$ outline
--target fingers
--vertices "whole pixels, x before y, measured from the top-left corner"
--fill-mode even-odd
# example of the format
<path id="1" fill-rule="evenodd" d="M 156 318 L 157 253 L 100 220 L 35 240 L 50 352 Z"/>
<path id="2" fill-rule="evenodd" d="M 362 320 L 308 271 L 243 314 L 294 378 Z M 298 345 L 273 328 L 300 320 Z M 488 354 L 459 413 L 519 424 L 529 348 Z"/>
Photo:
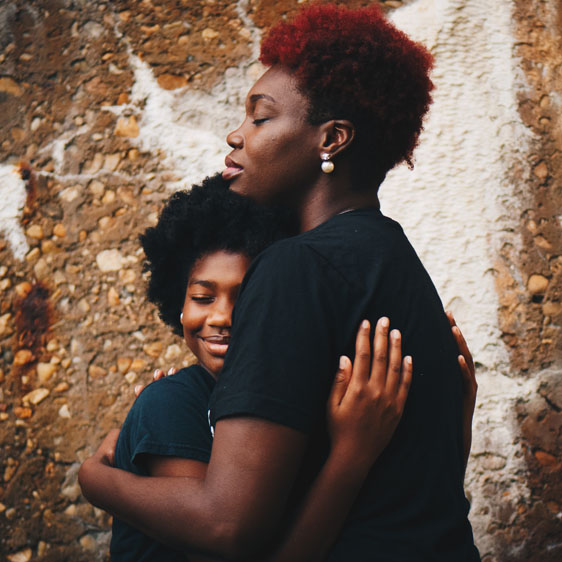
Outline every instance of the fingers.
<path id="1" fill-rule="evenodd" d="M 371 364 L 370 324 L 368 320 L 363 320 L 359 328 L 356 339 L 355 357 L 352 370 L 352 381 L 358 383 L 363 383 L 369 379 Z"/>
<path id="2" fill-rule="evenodd" d="M 161 369 L 155 369 L 154 373 L 153 374 L 153 380 L 159 380 L 166 377 L 177 373 L 177 369 L 173 367 L 171 367 L 166 373 Z"/>
<path id="3" fill-rule="evenodd" d="M 135 397 L 138 397 L 143 390 L 147 386 L 143 384 L 137 384 L 139 385 L 135 385 L 134 389 Z"/>
<path id="4" fill-rule="evenodd" d="M 453 315 L 451 311 L 446 311 L 446 315 L 449 321 L 451 328 L 452 328 L 457 325 Z"/>
<path id="5" fill-rule="evenodd" d="M 338 371 L 336 373 L 329 398 L 328 402 L 329 406 L 332 411 L 339 406 L 346 392 L 351 377 L 352 367 L 351 361 L 347 356 L 342 356 L 340 359 Z"/>
<path id="6" fill-rule="evenodd" d="M 382 317 L 377 321 L 373 343 L 373 359 L 371 369 L 371 374 L 370 379 L 372 386 L 384 388 L 386 380 L 388 357 L 388 330 L 390 322 L 388 318 Z"/>
<path id="7" fill-rule="evenodd" d="M 474 376 L 475 370 L 474 363 L 472 355 L 469 350 L 468 346 L 464 337 L 461 331 L 458 327 L 454 318 L 453 314 L 448 310 L 446 313 L 448 319 L 451 326 L 452 331 L 460 353 L 464 358 L 467 365 Z"/>
<path id="8" fill-rule="evenodd" d="M 475 372 L 475 368 L 472 355 L 469 350 L 468 346 L 462 333 L 458 327 L 454 326 L 452 330 L 454 336 L 460 353 L 463 357 L 468 368 L 473 375 Z"/>
<path id="9" fill-rule="evenodd" d="M 393 329 L 390 334 L 390 338 L 388 360 L 388 364 L 386 372 L 386 389 L 391 395 L 395 395 L 397 393 L 401 380 L 402 361 L 401 338 L 401 334 L 399 330 Z"/>
<path id="10" fill-rule="evenodd" d="M 400 382 L 396 396 L 397 407 L 400 413 L 403 411 L 410 387 L 412 378 L 413 366 L 412 358 L 410 356 L 406 356 L 402 361 L 402 365 Z"/>
<path id="11" fill-rule="evenodd" d="M 475 375 L 475 370 L 470 368 L 465 359 L 463 355 L 458 355 L 458 362 L 461 369 L 463 380 L 463 391 L 465 395 L 471 399 L 475 399 L 478 387 Z"/>
<path id="12" fill-rule="evenodd" d="M 96 454 L 103 462 L 110 465 L 114 465 L 114 457 L 115 449 L 119 435 L 120 429 L 114 429 L 109 432 L 100 445 Z"/>

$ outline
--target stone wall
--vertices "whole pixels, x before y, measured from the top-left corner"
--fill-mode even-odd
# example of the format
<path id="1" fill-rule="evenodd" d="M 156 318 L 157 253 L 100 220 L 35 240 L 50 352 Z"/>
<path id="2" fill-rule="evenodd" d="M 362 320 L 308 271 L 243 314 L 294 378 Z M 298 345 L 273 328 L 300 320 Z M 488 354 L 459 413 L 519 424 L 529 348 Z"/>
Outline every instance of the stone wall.
<path id="1" fill-rule="evenodd" d="M 8 0 L 0 4 L 0 473 L 0 552 L 10 560 L 105 560 L 110 518 L 81 499 L 76 477 L 80 461 L 90 454 L 109 429 L 120 424 L 133 398 L 133 384 L 148 380 L 154 367 L 183 366 L 193 360 L 178 337 L 170 335 L 146 300 L 138 234 L 155 221 L 163 200 L 173 191 L 221 168 L 227 148 L 223 137 L 240 121 L 245 93 L 262 69 L 255 59 L 262 29 L 299 6 L 298 0 L 141 0 Z M 463 329 L 477 359 L 480 392 L 475 418 L 474 446 L 466 478 L 476 539 L 485 561 L 558 561 L 562 555 L 560 436 L 561 407 L 561 321 L 562 95 L 562 8 L 555 0 L 390 0 L 381 3 L 398 26 L 426 44 L 435 55 L 436 99 L 418 151 L 415 170 L 399 169 L 391 173 L 382 190 L 383 211 L 401 221 Z"/>

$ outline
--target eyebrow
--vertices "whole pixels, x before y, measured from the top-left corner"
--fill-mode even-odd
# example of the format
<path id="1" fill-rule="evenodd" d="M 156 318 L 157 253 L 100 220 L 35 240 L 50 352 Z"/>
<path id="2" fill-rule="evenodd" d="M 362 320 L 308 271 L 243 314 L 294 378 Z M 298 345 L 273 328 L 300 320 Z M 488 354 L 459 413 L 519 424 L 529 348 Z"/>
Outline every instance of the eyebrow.
<path id="1" fill-rule="evenodd" d="M 189 282 L 189 286 L 196 285 L 200 285 L 204 287 L 209 289 L 213 289 L 216 287 L 216 283 L 210 281 L 204 280 L 200 280 L 194 279 Z"/>
<path id="2" fill-rule="evenodd" d="M 249 100 L 251 104 L 253 104 L 257 103 L 257 101 L 261 99 L 265 99 L 274 103 L 276 103 L 276 100 L 271 96 L 267 94 L 254 94 L 250 96 Z"/>

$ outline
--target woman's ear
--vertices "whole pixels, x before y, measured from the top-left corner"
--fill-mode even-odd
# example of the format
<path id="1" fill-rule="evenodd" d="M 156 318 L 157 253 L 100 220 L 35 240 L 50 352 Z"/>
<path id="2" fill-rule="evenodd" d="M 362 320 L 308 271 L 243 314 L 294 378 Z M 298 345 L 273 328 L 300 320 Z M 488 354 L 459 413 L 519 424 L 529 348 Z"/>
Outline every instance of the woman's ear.
<path id="1" fill-rule="evenodd" d="M 323 131 L 322 144 L 320 148 L 320 152 L 329 154 L 332 157 L 348 148 L 355 136 L 355 127 L 351 121 L 345 120 L 330 120 L 322 125 Z"/>

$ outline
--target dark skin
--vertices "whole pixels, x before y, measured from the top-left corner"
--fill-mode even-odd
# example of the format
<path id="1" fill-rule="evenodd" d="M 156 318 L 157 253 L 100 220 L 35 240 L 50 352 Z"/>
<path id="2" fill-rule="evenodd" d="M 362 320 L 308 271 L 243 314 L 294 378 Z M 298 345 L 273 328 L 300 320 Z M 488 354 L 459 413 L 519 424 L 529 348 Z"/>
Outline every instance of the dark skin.
<path id="1" fill-rule="evenodd" d="M 219 420 L 216 426 L 212 454 L 205 478 L 142 478 L 110 467 L 105 451 L 112 447 L 104 447 L 83 465 L 79 475 L 83 493 L 90 501 L 161 541 L 187 551 L 196 550 L 235 559 L 251 559 L 266 547 L 278 528 L 285 509 L 285 505 L 307 447 L 307 437 L 299 431 L 258 418 L 238 417 Z M 377 190 L 357 192 L 352 190 L 349 163 L 346 152 L 354 138 L 354 126 L 346 120 L 332 120 L 320 125 L 310 125 L 306 120 L 307 99 L 297 90 L 295 80 L 286 69 L 273 67 L 254 86 L 248 95 L 246 120 L 227 139 L 233 149 L 229 157 L 243 168 L 232 181 L 232 189 L 264 202 L 283 203 L 297 210 L 302 232 L 311 229 L 339 213 L 352 208 L 378 207 Z M 334 158 L 337 168 L 327 176 L 320 169 L 321 155 L 324 151 Z"/>

